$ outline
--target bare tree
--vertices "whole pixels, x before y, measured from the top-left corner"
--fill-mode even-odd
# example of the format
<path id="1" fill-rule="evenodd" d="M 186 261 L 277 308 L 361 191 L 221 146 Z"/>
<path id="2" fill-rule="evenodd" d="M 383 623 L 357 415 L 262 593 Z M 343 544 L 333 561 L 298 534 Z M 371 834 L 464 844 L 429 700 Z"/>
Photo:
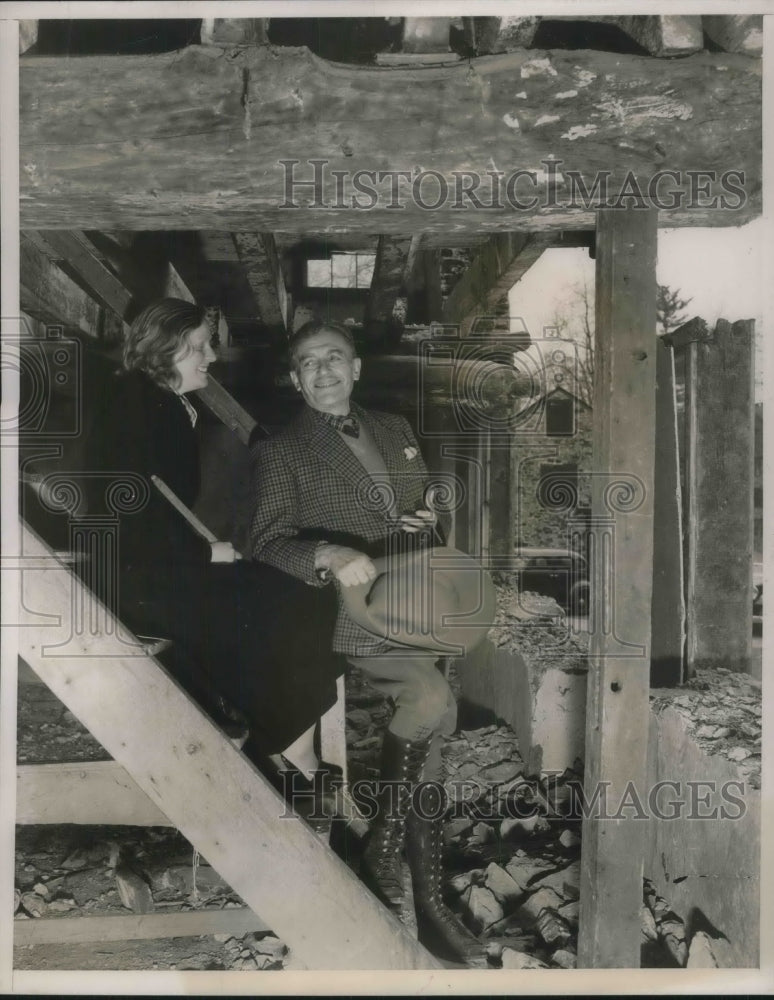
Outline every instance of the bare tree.
<path id="1" fill-rule="evenodd" d="M 680 298 L 680 289 L 673 289 L 666 285 L 658 285 L 657 318 L 660 330 L 663 334 L 667 334 L 681 325 L 686 321 L 686 317 L 682 312 L 689 304 L 693 300 Z"/>
<path id="2" fill-rule="evenodd" d="M 552 323 L 555 338 L 572 345 L 572 350 L 565 354 L 564 361 L 551 361 L 551 367 L 562 372 L 567 382 L 566 388 L 588 405 L 592 404 L 594 376 L 594 310 L 593 291 L 584 283 L 575 287 L 567 308 L 555 310 Z"/>

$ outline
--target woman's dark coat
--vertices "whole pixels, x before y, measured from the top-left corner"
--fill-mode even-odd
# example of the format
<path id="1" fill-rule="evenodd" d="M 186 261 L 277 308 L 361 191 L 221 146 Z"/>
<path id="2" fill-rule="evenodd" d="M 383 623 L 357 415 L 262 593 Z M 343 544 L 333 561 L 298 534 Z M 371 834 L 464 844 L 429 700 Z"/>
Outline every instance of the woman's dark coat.
<path id="1" fill-rule="evenodd" d="M 221 694 L 249 718 L 252 742 L 264 753 L 280 752 L 335 702 L 335 678 L 342 670 L 341 660 L 330 652 L 336 609 L 334 589 L 312 587 L 273 567 L 244 560 L 231 564 L 210 563 L 210 544 L 199 536 L 149 481 L 152 473 L 161 478 L 189 509 L 194 503 L 199 489 L 199 457 L 197 436 L 181 398 L 139 372 L 116 376 L 104 397 L 102 411 L 91 434 L 90 468 L 135 482 L 137 496 L 123 499 L 123 507 L 141 508 L 120 515 L 117 561 L 118 613 L 135 633 L 168 637 L 174 642 L 173 673 L 206 705 Z M 104 489 L 93 503 L 104 503 Z"/>

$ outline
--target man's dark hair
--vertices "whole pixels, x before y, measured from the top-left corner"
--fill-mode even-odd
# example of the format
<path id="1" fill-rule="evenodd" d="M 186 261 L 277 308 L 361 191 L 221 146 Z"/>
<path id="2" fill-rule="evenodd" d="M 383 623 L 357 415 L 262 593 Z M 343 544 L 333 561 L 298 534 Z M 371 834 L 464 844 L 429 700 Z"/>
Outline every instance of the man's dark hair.
<path id="1" fill-rule="evenodd" d="M 323 331 L 328 331 L 336 333 L 344 339 L 351 349 L 354 355 L 358 354 L 352 333 L 346 326 L 331 321 L 311 320 L 302 325 L 290 338 L 288 344 L 288 354 L 291 366 L 295 366 L 298 352 L 301 345 L 307 340 Z"/>

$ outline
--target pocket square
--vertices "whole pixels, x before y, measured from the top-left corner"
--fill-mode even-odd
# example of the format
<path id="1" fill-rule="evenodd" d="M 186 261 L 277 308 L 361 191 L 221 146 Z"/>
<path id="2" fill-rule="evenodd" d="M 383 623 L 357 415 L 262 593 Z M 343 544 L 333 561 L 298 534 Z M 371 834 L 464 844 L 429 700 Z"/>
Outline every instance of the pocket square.
<path id="1" fill-rule="evenodd" d="M 411 461 L 416 457 L 418 453 L 418 449 L 412 446 L 408 446 L 404 448 L 404 454 L 407 460 Z"/>

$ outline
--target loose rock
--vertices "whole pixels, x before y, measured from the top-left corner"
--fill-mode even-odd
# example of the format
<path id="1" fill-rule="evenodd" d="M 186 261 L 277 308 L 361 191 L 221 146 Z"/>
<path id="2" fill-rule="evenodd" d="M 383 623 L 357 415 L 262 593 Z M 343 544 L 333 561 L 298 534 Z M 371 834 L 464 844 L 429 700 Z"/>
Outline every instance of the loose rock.
<path id="1" fill-rule="evenodd" d="M 691 941 L 686 964 L 688 968 L 717 968 L 718 964 L 714 952 L 711 938 L 703 931 L 697 931 L 693 936 Z"/>
<path id="2" fill-rule="evenodd" d="M 516 883 L 508 872 L 492 861 L 486 870 L 485 886 L 492 891 L 499 903 L 506 907 L 514 905 L 524 897 L 525 893 L 523 887 Z"/>
<path id="3" fill-rule="evenodd" d="M 547 964 L 531 955 L 508 948 L 504 948 L 502 955 L 502 969 L 539 969 L 548 968 Z"/>
<path id="4" fill-rule="evenodd" d="M 490 926 L 503 918 L 504 913 L 502 908 L 492 892 L 484 887 L 472 886 L 463 898 L 470 915 L 471 922 L 478 932 L 484 931 Z"/>
<path id="5" fill-rule="evenodd" d="M 577 956 L 571 952 L 564 949 L 559 949 L 552 954 L 551 959 L 552 962 L 561 968 L 568 969 L 572 969 L 576 968 L 577 962 Z"/>

